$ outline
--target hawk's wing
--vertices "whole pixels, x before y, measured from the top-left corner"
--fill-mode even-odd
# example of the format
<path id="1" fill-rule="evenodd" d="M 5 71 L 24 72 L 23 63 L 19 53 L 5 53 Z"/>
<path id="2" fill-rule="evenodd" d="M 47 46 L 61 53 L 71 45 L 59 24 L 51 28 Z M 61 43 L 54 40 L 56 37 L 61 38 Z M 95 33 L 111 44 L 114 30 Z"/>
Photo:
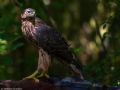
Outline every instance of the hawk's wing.
<path id="1" fill-rule="evenodd" d="M 48 54 L 52 55 L 61 59 L 68 64 L 71 68 L 76 74 L 80 75 L 81 78 L 83 78 L 83 77 L 79 69 L 82 69 L 82 65 L 79 63 L 78 62 L 78 58 L 69 50 L 69 46 L 65 40 L 61 35 L 61 34 L 57 32 L 57 31 L 50 27 L 46 25 L 42 25 L 37 28 L 36 29 L 37 33 L 36 37 L 38 42 L 38 46 L 42 48 L 46 51 L 48 52 Z"/>
<path id="2" fill-rule="evenodd" d="M 58 57 L 65 60 L 70 63 L 71 61 L 72 59 L 73 61 L 73 55 L 69 49 L 69 46 L 65 40 L 61 35 L 61 34 L 52 28 L 46 25 L 43 25 L 39 26 L 37 29 L 36 27 L 37 35 L 37 41 L 40 41 L 38 43 L 41 48 L 42 48 L 50 54 Z"/>

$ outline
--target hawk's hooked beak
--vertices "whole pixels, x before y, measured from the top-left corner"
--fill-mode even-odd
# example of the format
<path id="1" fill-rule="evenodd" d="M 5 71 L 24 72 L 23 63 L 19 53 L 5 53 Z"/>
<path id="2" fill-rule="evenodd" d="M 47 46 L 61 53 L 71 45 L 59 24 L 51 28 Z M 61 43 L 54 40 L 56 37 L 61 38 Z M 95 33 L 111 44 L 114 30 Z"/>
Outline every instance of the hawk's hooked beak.
<path id="1" fill-rule="evenodd" d="M 21 14 L 21 19 L 25 19 L 26 17 L 26 15 L 25 14 Z"/>

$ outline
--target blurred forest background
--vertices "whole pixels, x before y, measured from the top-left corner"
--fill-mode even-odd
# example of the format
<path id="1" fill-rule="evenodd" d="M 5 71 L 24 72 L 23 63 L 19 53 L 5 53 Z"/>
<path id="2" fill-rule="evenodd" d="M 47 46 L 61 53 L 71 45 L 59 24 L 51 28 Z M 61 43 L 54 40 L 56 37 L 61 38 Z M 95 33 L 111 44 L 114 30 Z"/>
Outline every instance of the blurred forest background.
<path id="1" fill-rule="evenodd" d="M 98 82 L 106 84 L 115 84 L 119 83 L 120 77 L 120 29 L 120 0 L 0 0 L 0 80 L 9 79 L 21 79 L 24 77 L 29 75 L 34 72 L 37 67 L 38 51 L 29 43 L 25 40 L 21 32 L 21 26 L 20 15 L 22 11 L 26 8 L 30 7 L 35 9 L 37 13 L 37 16 L 44 20 L 47 23 L 56 27 L 58 31 L 62 33 L 65 38 L 67 39 L 72 51 L 76 53 L 84 65 L 83 69 L 86 79 L 94 82 Z M 69 73 L 69 69 L 57 61 L 53 61 L 53 63 L 50 68 L 48 73 L 52 76 L 67 76 Z"/>

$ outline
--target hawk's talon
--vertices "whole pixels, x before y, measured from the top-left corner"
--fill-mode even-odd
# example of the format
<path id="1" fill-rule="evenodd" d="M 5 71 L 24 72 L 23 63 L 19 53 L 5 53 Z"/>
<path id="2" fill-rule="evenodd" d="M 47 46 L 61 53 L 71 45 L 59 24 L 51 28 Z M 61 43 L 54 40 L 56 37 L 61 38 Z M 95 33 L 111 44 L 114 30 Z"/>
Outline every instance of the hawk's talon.
<path id="1" fill-rule="evenodd" d="M 45 77 L 48 78 L 50 78 L 50 76 L 46 73 L 45 72 Z"/>
<path id="2" fill-rule="evenodd" d="M 39 82 L 39 79 L 38 79 L 34 77 L 32 78 L 26 77 L 22 79 L 25 80 L 34 80 L 35 82 Z"/>
<path id="3" fill-rule="evenodd" d="M 38 73 L 38 71 L 35 71 L 33 74 L 24 78 L 23 79 L 23 80 L 30 79 L 35 79 L 33 80 L 37 79 L 36 76 Z"/>
<path id="4" fill-rule="evenodd" d="M 39 78 L 43 77 L 50 78 L 50 76 L 46 73 L 42 73 L 36 77 Z"/>

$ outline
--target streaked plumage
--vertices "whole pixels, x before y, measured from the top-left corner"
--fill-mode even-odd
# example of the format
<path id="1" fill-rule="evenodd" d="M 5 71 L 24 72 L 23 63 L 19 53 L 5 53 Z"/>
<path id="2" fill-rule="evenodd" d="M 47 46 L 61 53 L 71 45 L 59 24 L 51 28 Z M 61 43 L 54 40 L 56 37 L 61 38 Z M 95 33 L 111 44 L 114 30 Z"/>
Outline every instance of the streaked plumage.
<path id="1" fill-rule="evenodd" d="M 80 73 L 81 65 L 76 61 L 78 60 L 74 54 L 69 50 L 69 46 L 65 40 L 61 35 L 59 32 L 58 32 L 53 28 L 49 26 L 44 22 L 40 19 L 36 17 L 34 12 L 36 12 L 33 9 L 29 8 L 25 10 L 21 16 L 22 20 L 22 31 L 24 34 L 24 36 L 38 48 L 39 48 L 39 58 L 38 71 L 42 70 L 45 71 L 46 72 L 48 68 L 51 61 L 51 57 L 56 57 L 61 59 L 61 61 L 63 61 L 68 64 L 68 66 L 72 68 L 72 69 L 75 73 L 80 75 L 81 78 L 83 78 L 81 72 Z M 28 12 L 32 12 L 31 14 Z M 47 63 L 47 67 L 46 65 Z M 43 69 L 44 67 L 44 70 Z"/>

